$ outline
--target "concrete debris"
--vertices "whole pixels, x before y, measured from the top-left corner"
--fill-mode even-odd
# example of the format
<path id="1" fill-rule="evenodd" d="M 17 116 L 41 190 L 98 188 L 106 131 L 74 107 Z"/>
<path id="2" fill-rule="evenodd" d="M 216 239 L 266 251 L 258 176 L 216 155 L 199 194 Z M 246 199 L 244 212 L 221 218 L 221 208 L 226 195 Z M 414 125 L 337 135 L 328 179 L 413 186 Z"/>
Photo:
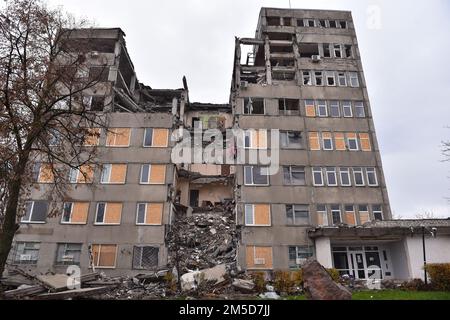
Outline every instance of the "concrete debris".
<path id="1" fill-rule="evenodd" d="M 274 292 L 267 292 L 263 294 L 261 294 L 258 296 L 262 299 L 274 300 L 278 300 L 282 298 L 276 293 Z"/>
<path id="2" fill-rule="evenodd" d="M 315 260 L 309 260 L 302 266 L 303 274 L 304 288 L 306 295 L 309 300 L 351 300 L 352 296 L 351 292 L 342 285 L 335 283 L 324 267 L 320 263 Z"/>
<path id="3" fill-rule="evenodd" d="M 232 286 L 235 288 L 239 291 L 249 293 L 249 292 L 253 292 L 255 289 L 255 284 L 253 281 L 249 280 L 238 279 L 234 279 Z"/>
<path id="4" fill-rule="evenodd" d="M 37 280 L 43 284 L 46 288 L 51 289 L 57 291 L 62 291 L 66 289 L 68 284 L 70 281 L 69 276 L 61 274 L 58 274 L 54 275 L 40 275 L 36 277 Z"/>
<path id="5" fill-rule="evenodd" d="M 220 265 L 213 268 L 208 269 L 200 271 L 196 271 L 185 274 L 181 277 L 181 286 L 182 290 L 186 292 L 195 290 L 203 284 L 209 284 L 214 286 L 223 282 L 226 281 L 225 277 L 227 276 L 227 272 L 226 265 Z"/>

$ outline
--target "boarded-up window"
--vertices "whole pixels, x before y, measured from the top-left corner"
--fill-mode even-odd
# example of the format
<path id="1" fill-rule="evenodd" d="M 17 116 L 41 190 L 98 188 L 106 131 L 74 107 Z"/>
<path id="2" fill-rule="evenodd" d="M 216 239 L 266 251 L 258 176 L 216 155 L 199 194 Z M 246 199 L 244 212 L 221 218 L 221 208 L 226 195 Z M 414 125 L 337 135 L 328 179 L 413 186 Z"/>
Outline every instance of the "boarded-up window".
<path id="1" fill-rule="evenodd" d="M 245 134 L 244 136 L 245 148 L 252 149 L 267 149 L 267 130 L 249 130 L 244 133 Z"/>
<path id="2" fill-rule="evenodd" d="M 328 213 L 326 205 L 317 205 L 317 222 L 318 226 L 328 226 Z"/>
<path id="3" fill-rule="evenodd" d="M 63 212 L 62 217 L 61 223 L 66 224 L 86 224 L 88 216 L 89 204 L 88 202 L 76 202 L 72 203 L 70 202 L 64 204 Z"/>
<path id="4" fill-rule="evenodd" d="M 359 206 L 359 213 L 360 221 L 361 225 L 362 225 L 370 221 L 370 217 L 369 210 L 367 205 L 363 205 Z"/>
<path id="5" fill-rule="evenodd" d="M 167 129 L 160 129 L 146 128 L 144 134 L 144 144 L 143 142 L 144 147 L 166 147 L 168 146 L 168 142 L 169 130 Z"/>
<path id="6" fill-rule="evenodd" d="M 246 250 L 246 254 L 247 268 L 250 269 L 273 269 L 273 252 L 272 247 L 248 246 L 247 246 Z"/>
<path id="7" fill-rule="evenodd" d="M 335 140 L 336 150 L 339 151 L 346 151 L 345 137 L 344 133 L 335 133 Z"/>
<path id="8" fill-rule="evenodd" d="M 77 182 L 81 184 L 86 184 L 93 183 L 94 171 L 94 167 L 91 165 L 85 165 L 80 167 Z"/>
<path id="9" fill-rule="evenodd" d="M 54 181 L 53 166 L 50 164 L 41 164 L 40 166 L 38 182 L 41 183 L 53 183 Z"/>
<path id="10" fill-rule="evenodd" d="M 315 103 L 314 100 L 306 100 L 305 103 L 306 116 L 309 117 L 315 117 L 316 115 Z"/>
<path id="11" fill-rule="evenodd" d="M 345 222 L 349 225 L 353 226 L 356 225 L 356 220 L 354 206 L 350 205 L 346 206 L 345 207 Z"/>
<path id="12" fill-rule="evenodd" d="M 117 245 L 94 244 L 91 248 L 93 261 L 92 262 L 95 267 L 100 268 L 115 268 L 116 264 L 117 249 Z"/>
<path id="13" fill-rule="evenodd" d="M 98 128 L 91 128 L 93 129 L 89 129 L 85 136 L 84 145 L 85 146 L 98 146 L 99 144 L 100 133 L 100 129 Z"/>
<path id="14" fill-rule="evenodd" d="M 164 204 L 160 203 L 139 203 L 137 207 L 137 212 L 136 225 L 162 225 L 162 221 Z"/>
<path id="15" fill-rule="evenodd" d="M 362 151 L 372 151 L 372 149 L 370 141 L 370 137 L 368 133 L 361 133 L 359 134 L 361 147 Z"/>
<path id="16" fill-rule="evenodd" d="M 101 178 L 101 183 L 104 184 L 125 184 L 126 180 L 127 165 L 125 164 L 105 164 L 103 166 Z"/>
<path id="17" fill-rule="evenodd" d="M 96 220 L 96 224 L 118 225 L 121 223 L 122 205 L 121 203 L 98 203 L 97 207 Z"/>
<path id="18" fill-rule="evenodd" d="M 166 176 L 166 165 L 155 165 L 145 164 L 141 166 L 141 172 L 140 183 L 143 184 L 165 184 Z"/>
<path id="19" fill-rule="evenodd" d="M 245 205 L 245 224 L 248 226 L 270 226 L 271 224 L 271 214 L 270 205 L 266 204 L 260 204 L 258 205 Z"/>
<path id="20" fill-rule="evenodd" d="M 129 147 L 130 144 L 131 130 L 130 128 L 113 128 L 108 131 L 107 137 L 106 146 L 111 147 Z"/>
<path id="21" fill-rule="evenodd" d="M 320 150 L 320 144 L 319 133 L 317 132 L 310 132 L 309 134 L 309 138 L 310 150 L 316 151 L 314 150 Z"/>

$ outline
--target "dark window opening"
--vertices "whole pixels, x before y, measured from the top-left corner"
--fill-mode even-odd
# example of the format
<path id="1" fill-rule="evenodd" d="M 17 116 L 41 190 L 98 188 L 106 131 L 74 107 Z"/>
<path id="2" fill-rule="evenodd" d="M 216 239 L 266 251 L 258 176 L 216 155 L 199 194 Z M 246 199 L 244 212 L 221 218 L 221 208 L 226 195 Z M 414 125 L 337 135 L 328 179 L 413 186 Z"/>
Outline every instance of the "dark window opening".
<path id="1" fill-rule="evenodd" d="M 271 46 L 270 49 L 271 52 L 274 53 L 293 53 L 293 47 L 291 46 Z"/>
<path id="2" fill-rule="evenodd" d="M 340 23 L 339 24 L 342 29 L 347 29 L 347 22 L 342 20 L 338 22 Z"/>
<path id="3" fill-rule="evenodd" d="M 105 106 L 105 97 L 103 96 L 93 96 L 91 101 L 91 105 L 90 110 L 93 111 L 103 111 Z"/>
<path id="4" fill-rule="evenodd" d="M 352 46 L 350 45 L 346 45 L 344 46 L 345 54 L 346 58 L 351 58 L 352 56 Z"/>
<path id="5" fill-rule="evenodd" d="M 324 56 L 324 57 L 329 58 L 331 58 L 330 44 L 326 43 L 327 44 L 323 44 Z"/>
<path id="6" fill-rule="evenodd" d="M 293 67 L 295 66 L 295 62 L 294 59 L 271 59 L 271 66 L 274 67 Z"/>
<path id="7" fill-rule="evenodd" d="M 305 26 L 304 21 L 303 19 L 297 19 L 297 26 L 300 27 L 304 27 Z"/>
<path id="8" fill-rule="evenodd" d="M 310 58 L 314 55 L 319 55 L 319 48 L 318 44 L 310 43 L 303 43 L 299 44 L 300 57 L 305 58 Z"/>
<path id="9" fill-rule="evenodd" d="M 315 21 L 313 20 L 307 20 L 307 26 L 310 27 L 315 27 Z"/>
<path id="10" fill-rule="evenodd" d="M 330 28 L 337 28 L 337 24 L 336 21 L 332 20 L 329 21 Z"/>
<path id="11" fill-rule="evenodd" d="M 326 28 L 326 20 L 319 20 L 319 23 L 320 27 L 325 28 Z"/>
<path id="12" fill-rule="evenodd" d="M 104 82 L 108 81 L 109 73 L 109 67 L 103 66 L 94 66 L 89 68 L 89 79 L 90 81 L 95 83 L 98 82 Z"/>
<path id="13" fill-rule="evenodd" d="M 265 18 L 267 19 L 267 25 L 270 26 L 280 26 L 280 17 L 269 17 Z"/>
<path id="14" fill-rule="evenodd" d="M 279 108 L 280 114 L 291 115 L 298 115 L 299 113 L 299 100 L 293 99 L 280 99 L 279 102 Z"/>
<path id="15" fill-rule="evenodd" d="M 278 72 L 273 72 L 273 80 L 284 81 L 291 81 L 295 80 L 295 72 L 284 72 L 276 71 Z"/>
<path id="16" fill-rule="evenodd" d="M 291 26 L 292 24 L 292 19 L 287 17 L 284 17 L 283 20 L 284 26 Z"/>
<path id="17" fill-rule="evenodd" d="M 265 113 L 264 110 L 264 99 L 260 98 L 245 98 L 244 101 L 244 114 L 251 115 L 262 115 Z"/>
<path id="18" fill-rule="evenodd" d="M 292 39 L 292 34 L 284 32 L 270 32 L 272 33 L 268 33 L 269 40 L 274 40 L 291 41 Z"/>

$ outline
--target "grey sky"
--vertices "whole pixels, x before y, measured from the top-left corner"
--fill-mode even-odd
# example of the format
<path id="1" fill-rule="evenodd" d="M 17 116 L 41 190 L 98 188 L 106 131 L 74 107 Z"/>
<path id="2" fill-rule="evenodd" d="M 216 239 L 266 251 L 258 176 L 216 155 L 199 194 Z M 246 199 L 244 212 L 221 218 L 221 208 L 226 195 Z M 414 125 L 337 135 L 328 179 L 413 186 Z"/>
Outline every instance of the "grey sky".
<path id="1" fill-rule="evenodd" d="M 406 218 L 427 211 L 441 217 L 450 217 L 450 206 L 445 197 L 450 197 L 450 163 L 442 163 L 441 140 L 450 139 L 450 129 L 445 128 L 450 122 L 450 65 L 446 58 L 450 52 L 450 2 L 444 0 L 412 1 L 371 1 L 291 0 L 292 8 L 305 8 L 351 10 L 356 26 L 384 167 L 393 214 Z M 274 7 L 289 7 L 289 1 L 227 0 L 212 1 L 198 0 L 125 1 L 121 0 L 50 0 L 51 5 L 63 5 L 68 12 L 94 20 L 98 27 L 120 27 L 126 32 L 128 48 L 138 74 L 139 80 L 155 88 L 180 88 L 182 76 L 186 74 L 191 92 L 191 100 L 220 103 L 228 101 L 234 50 L 234 37 L 254 36 L 259 12 L 261 6 Z M 381 11 L 381 29 L 375 30 L 367 27 L 369 5 L 378 5 Z"/>

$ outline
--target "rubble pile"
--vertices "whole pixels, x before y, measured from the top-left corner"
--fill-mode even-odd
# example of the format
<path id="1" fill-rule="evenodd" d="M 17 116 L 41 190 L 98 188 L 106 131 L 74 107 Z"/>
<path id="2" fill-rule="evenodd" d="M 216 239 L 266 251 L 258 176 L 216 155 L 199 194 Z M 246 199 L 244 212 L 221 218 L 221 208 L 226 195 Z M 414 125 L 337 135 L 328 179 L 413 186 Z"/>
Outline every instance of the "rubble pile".
<path id="1" fill-rule="evenodd" d="M 172 226 L 172 228 L 168 235 L 169 253 L 169 266 L 178 268 L 181 275 L 194 271 L 212 268 L 219 265 L 226 264 L 226 265 L 235 264 L 237 252 L 238 236 L 236 229 L 234 210 L 234 205 L 231 201 L 221 205 L 211 208 L 199 208 L 202 212 L 178 217 Z"/>

